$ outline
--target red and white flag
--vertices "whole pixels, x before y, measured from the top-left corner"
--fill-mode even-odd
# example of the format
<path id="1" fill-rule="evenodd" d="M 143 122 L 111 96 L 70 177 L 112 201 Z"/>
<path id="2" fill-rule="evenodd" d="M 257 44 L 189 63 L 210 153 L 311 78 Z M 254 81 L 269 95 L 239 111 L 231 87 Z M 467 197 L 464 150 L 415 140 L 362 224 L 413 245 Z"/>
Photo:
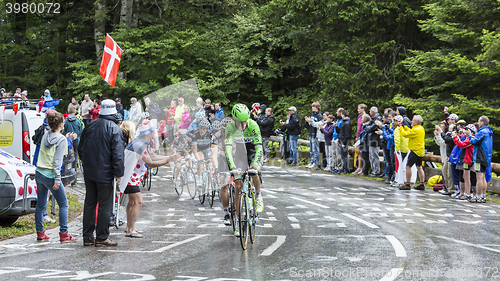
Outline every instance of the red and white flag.
<path id="1" fill-rule="evenodd" d="M 121 60 L 122 50 L 111 37 L 107 33 L 106 37 L 104 50 L 100 67 L 100 74 L 107 83 L 114 87 L 116 80 L 118 72 L 120 60 Z"/>

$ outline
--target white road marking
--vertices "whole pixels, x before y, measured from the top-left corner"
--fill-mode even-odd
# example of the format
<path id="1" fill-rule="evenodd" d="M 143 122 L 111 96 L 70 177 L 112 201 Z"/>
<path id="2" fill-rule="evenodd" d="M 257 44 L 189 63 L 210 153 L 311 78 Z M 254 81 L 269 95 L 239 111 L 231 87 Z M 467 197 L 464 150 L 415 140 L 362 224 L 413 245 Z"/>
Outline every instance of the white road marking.
<path id="1" fill-rule="evenodd" d="M 343 223 L 337 223 L 337 226 L 340 227 L 348 227 Z"/>
<path id="2" fill-rule="evenodd" d="M 259 220 L 274 221 L 279 221 L 275 218 L 277 217 L 270 217 L 268 218 L 259 218 Z"/>
<path id="3" fill-rule="evenodd" d="M 272 228 L 272 224 L 266 224 L 260 225 L 262 224 L 256 224 L 257 227 L 266 228 Z"/>
<path id="4" fill-rule="evenodd" d="M 285 208 L 292 209 L 290 208 L 301 209 L 307 209 L 307 207 L 303 205 L 296 205 L 294 206 L 288 206 Z"/>
<path id="5" fill-rule="evenodd" d="M 297 218 L 289 216 L 288 219 L 293 222 L 299 222 Z"/>
<path id="6" fill-rule="evenodd" d="M 452 221 L 457 222 L 469 224 L 475 224 L 484 223 L 481 221 L 466 221 L 458 220 L 454 220 Z"/>
<path id="7" fill-rule="evenodd" d="M 301 228 L 299 224 L 291 224 L 292 228 L 295 229 L 300 229 Z"/>
<path id="8" fill-rule="evenodd" d="M 272 199 L 277 198 L 276 196 L 272 195 L 265 195 L 266 198 L 274 198 Z"/>
<path id="9" fill-rule="evenodd" d="M 277 209 L 273 206 L 268 205 L 268 206 L 265 207 L 272 210 L 276 210 Z"/>
<path id="10" fill-rule="evenodd" d="M 107 249 L 99 250 L 97 251 L 110 252 L 115 252 L 136 253 L 160 253 L 173 248 L 179 246 L 183 244 L 188 243 L 193 241 L 204 237 L 209 236 L 209 234 L 199 234 L 195 236 L 172 244 L 152 251 L 143 251 L 123 250 L 111 250 Z"/>
<path id="11" fill-rule="evenodd" d="M 371 223 L 361 219 L 352 215 L 347 213 L 343 213 L 343 215 L 348 217 L 361 223 L 366 225 L 367 226 L 371 228 L 379 228 L 379 227 Z"/>
<path id="12" fill-rule="evenodd" d="M 384 277 L 379 281 L 393 281 L 395 279 L 403 272 L 404 268 L 393 268 L 393 269 L 384 275 Z"/>
<path id="13" fill-rule="evenodd" d="M 500 250 L 490 248 L 483 245 L 481 245 L 470 243 L 463 241 L 458 240 L 451 238 L 440 236 L 435 236 L 435 237 L 450 241 L 455 242 L 453 243 L 458 243 L 474 247 L 486 250 L 495 252 L 500 253 Z"/>
<path id="14" fill-rule="evenodd" d="M 312 205 L 314 205 L 322 208 L 329 209 L 330 207 L 320 204 L 306 200 L 296 197 L 292 196 L 291 198 L 296 200 L 311 204 Z"/>
<path id="15" fill-rule="evenodd" d="M 278 235 L 277 238 L 277 240 L 269 247 L 264 250 L 260 255 L 263 256 L 269 256 L 275 251 L 285 242 L 286 236 L 284 235 Z"/>
<path id="16" fill-rule="evenodd" d="M 273 212 L 267 212 L 265 213 L 269 216 L 274 216 Z"/>
<path id="17" fill-rule="evenodd" d="M 407 255 L 403 245 L 402 244 L 395 236 L 391 235 L 386 235 L 385 237 L 387 238 L 392 245 L 395 251 L 396 255 L 396 257 L 406 257 Z"/>
<path id="18" fill-rule="evenodd" d="M 269 193 L 276 194 L 277 192 L 269 190 L 270 189 L 266 189 L 265 192 L 267 193 L 268 192 Z"/>

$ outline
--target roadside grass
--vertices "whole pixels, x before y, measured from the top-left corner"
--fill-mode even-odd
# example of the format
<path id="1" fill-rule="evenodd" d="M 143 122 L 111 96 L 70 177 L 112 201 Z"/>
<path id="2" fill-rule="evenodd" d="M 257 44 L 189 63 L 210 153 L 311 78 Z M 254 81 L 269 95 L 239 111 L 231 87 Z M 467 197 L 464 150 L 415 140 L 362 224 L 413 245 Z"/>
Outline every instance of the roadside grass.
<path id="1" fill-rule="evenodd" d="M 10 226 L 6 227 L 0 227 L 0 241 L 29 234 L 36 233 L 35 224 L 35 215 L 33 214 L 23 216 L 19 217 L 17 221 Z M 69 222 L 77 218 L 83 211 L 83 203 L 79 202 L 78 197 L 70 193 L 67 193 L 68 202 L 69 206 L 68 215 L 68 222 Z M 47 217 L 51 219 L 51 222 L 47 221 L 44 221 L 44 229 L 51 229 L 59 226 L 58 209 L 57 202 L 55 203 L 56 205 L 55 211 L 56 215 L 51 215 L 52 200 L 49 200 L 47 204 L 47 209 L 46 209 L 48 213 Z"/>

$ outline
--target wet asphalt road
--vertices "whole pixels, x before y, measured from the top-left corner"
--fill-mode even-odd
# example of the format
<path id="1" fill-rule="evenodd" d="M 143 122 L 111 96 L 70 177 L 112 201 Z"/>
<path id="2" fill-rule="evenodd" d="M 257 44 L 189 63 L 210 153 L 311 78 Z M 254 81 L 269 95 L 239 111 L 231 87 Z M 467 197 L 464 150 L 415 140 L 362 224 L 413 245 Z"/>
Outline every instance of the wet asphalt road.
<path id="1" fill-rule="evenodd" d="M 500 209 L 495 203 L 472 204 L 435 193 L 431 190 L 403 192 L 379 182 L 280 166 L 265 166 L 263 170 L 263 192 L 265 207 L 258 224 L 256 242 L 243 251 L 237 238 L 231 236 L 231 228 L 222 224 L 223 213 L 220 202 L 216 202 L 213 209 L 189 198 L 186 189 L 181 197 L 177 196 L 172 186 L 170 167 L 161 168 L 158 176 L 154 177 L 151 191 L 143 191 L 144 203 L 136 227 L 144 231 L 144 239 L 125 238 L 123 228 L 111 230 L 111 238 L 120 244 L 115 248 L 82 247 L 82 240 L 75 244 L 60 244 L 56 240 L 58 228 L 51 231 L 52 243 L 36 243 L 35 235 L 0 242 L 0 280 L 240 280 L 488 280 L 500 278 L 500 239 L 499 233 Z M 81 221 L 71 223 L 70 232 L 81 238 Z"/>

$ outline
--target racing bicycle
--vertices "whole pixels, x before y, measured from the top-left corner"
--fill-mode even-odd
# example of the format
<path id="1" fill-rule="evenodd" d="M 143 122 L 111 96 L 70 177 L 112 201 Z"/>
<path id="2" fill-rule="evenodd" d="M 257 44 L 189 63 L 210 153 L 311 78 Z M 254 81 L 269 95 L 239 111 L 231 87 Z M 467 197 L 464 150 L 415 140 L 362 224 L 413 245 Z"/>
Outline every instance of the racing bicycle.
<path id="1" fill-rule="evenodd" d="M 185 186 L 192 200 L 196 194 L 196 188 L 197 186 L 195 174 L 191 167 L 191 159 L 182 159 L 175 162 L 173 175 L 174 187 L 179 197 L 182 193 Z M 176 170 L 180 169 L 179 174 L 175 179 Z M 178 167 L 180 163 L 180 168 Z"/>

